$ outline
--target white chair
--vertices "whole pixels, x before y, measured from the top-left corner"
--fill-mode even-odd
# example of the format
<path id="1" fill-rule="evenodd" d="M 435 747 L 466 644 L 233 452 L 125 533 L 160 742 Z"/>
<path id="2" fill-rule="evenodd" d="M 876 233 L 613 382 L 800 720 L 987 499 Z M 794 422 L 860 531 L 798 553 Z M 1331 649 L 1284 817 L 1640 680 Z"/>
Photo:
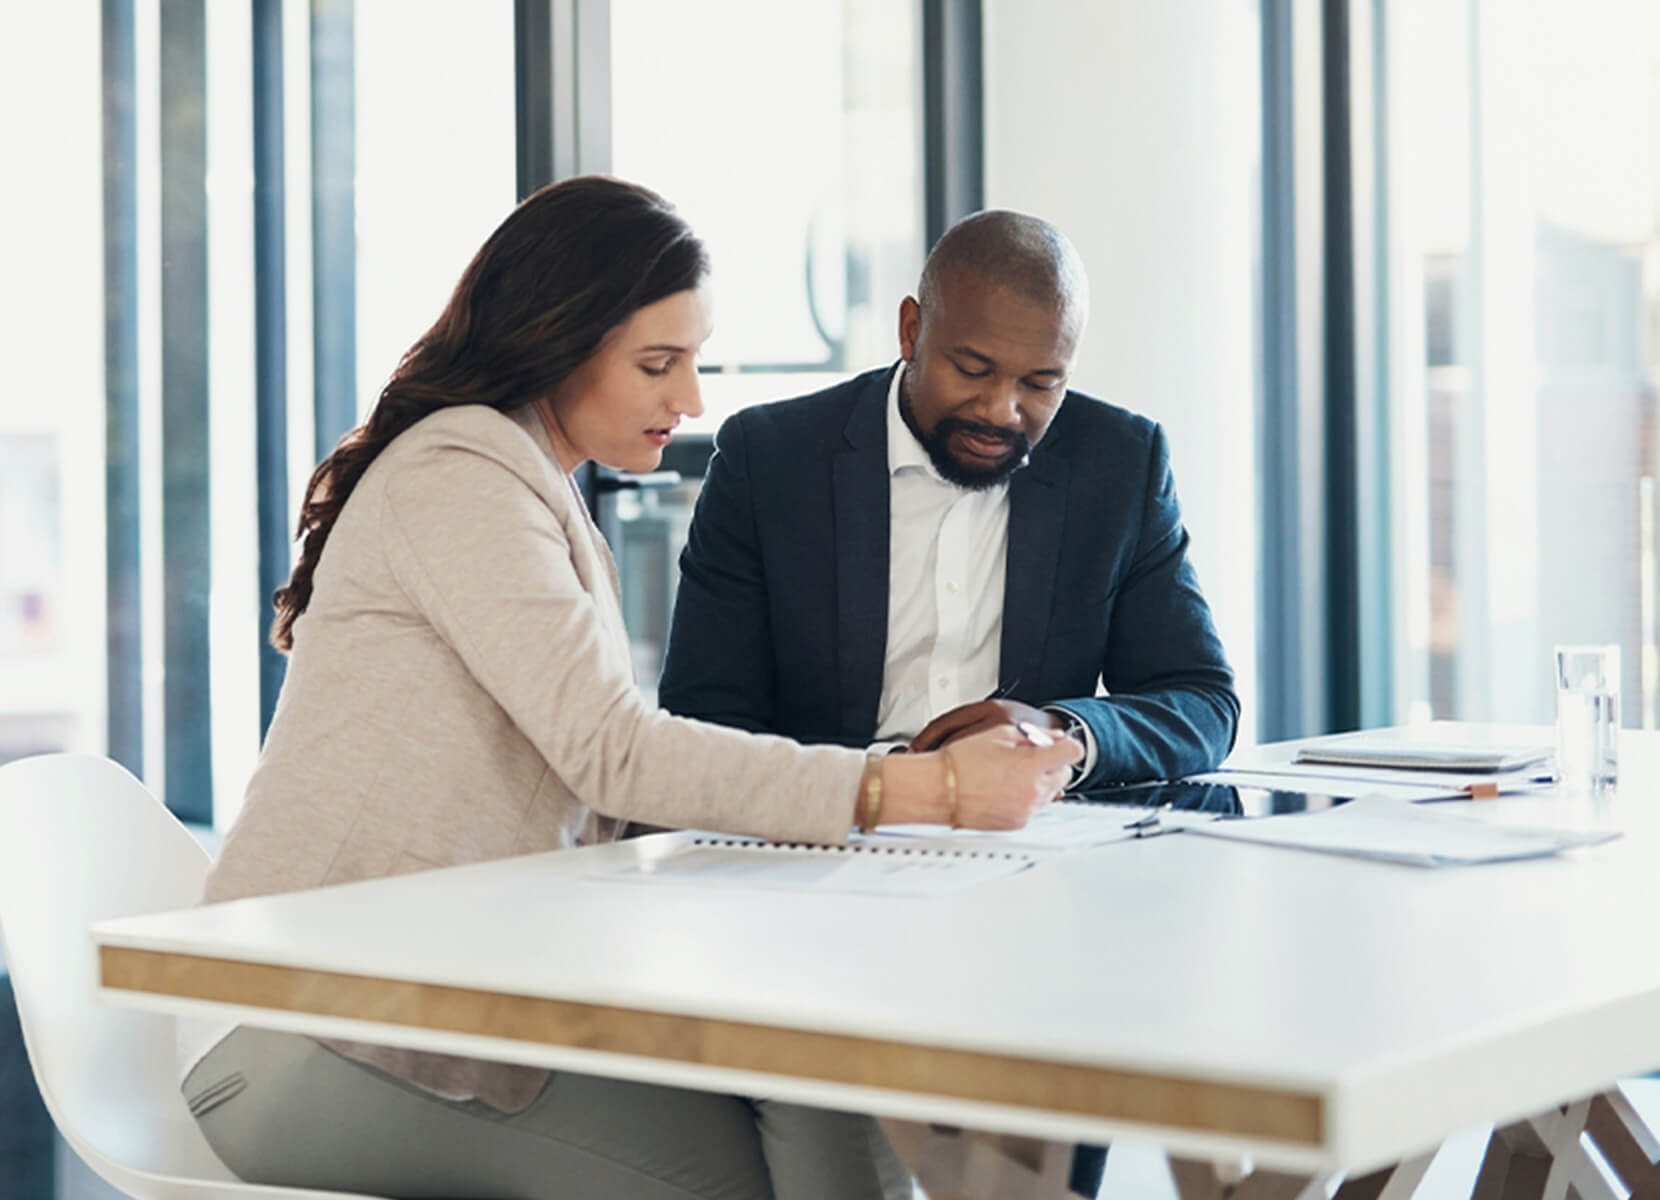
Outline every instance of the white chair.
<path id="1" fill-rule="evenodd" d="M 235 1179 L 206 1143 L 178 1090 L 174 1019 L 109 1006 L 97 996 L 97 965 L 88 927 L 104 919 L 188 907 L 198 902 L 209 863 L 207 853 L 129 772 L 103 757 L 61 754 L 27 758 L 0 767 L 0 929 L 30 1061 L 46 1107 L 64 1138 L 93 1171 L 119 1190 L 140 1200 L 347 1200 L 346 1194 L 248 1185 Z"/>

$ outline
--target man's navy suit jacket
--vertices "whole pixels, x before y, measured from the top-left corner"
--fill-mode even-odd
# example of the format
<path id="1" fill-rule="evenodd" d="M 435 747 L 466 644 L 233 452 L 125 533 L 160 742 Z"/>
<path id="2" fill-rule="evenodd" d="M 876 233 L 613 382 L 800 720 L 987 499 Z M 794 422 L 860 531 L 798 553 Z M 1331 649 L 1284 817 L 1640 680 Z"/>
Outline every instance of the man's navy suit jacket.
<path id="1" fill-rule="evenodd" d="M 670 712 L 803 741 L 865 746 L 874 740 L 886 649 L 890 527 L 886 408 L 891 369 L 885 367 L 810 396 L 745 409 L 723 423 L 691 525 L 659 695 Z M 1099 749 L 1096 767 L 1078 787 L 1177 777 L 1215 767 L 1233 745 L 1239 711 L 1231 672 L 1191 565 L 1162 429 L 1144 417 L 1070 391 L 1028 463 L 1011 477 L 999 677 L 1003 694 L 1034 705 L 1061 703 L 1089 724 Z"/>

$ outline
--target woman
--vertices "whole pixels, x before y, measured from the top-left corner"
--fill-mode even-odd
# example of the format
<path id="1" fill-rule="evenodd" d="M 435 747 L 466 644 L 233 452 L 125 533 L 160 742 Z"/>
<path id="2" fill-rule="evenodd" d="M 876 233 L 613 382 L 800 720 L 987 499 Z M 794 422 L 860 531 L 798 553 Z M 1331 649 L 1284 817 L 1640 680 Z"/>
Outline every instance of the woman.
<path id="1" fill-rule="evenodd" d="M 523 202 L 480 248 L 436 324 L 401 361 L 370 416 L 315 470 L 301 511 L 302 557 L 278 599 L 273 641 L 291 655 L 285 686 L 242 812 L 206 885 L 208 903 L 571 846 L 606 837 L 622 819 L 816 842 L 840 842 L 856 823 L 934 821 L 980 828 L 1016 828 L 1063 786 L 1076 748 L 1021 746 L 1007 729 L 964 739 L 943 753 L 873 757 L 841 747 L 810 747 L 676 718 L 649 707 L 634 686 L 613 564 L 570 476 L 586 460 L 636 472 L 654 469 L 680 418 L 701 412 L 695 361 L 710 325 L 703 247 L 659 196 L 613 179 L 585 178 L 548 187 Z M 208 1139 L 232 1169 L 249 1181 L 410 1196 L 529 1200 L 545 1196 L 909 1196 L 908 1180 L 869 1118 L 391 1048 L 236 1029 L 191 1069 L 183 1089 Z"/>

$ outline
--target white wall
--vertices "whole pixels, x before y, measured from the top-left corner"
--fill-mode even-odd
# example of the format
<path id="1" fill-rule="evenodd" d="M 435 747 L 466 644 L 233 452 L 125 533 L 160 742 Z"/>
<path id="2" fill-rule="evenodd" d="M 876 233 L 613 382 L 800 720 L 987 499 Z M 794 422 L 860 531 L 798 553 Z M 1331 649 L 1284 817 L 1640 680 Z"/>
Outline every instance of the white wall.
<path id="1" fill-rule="evenodd" d="M 1257 181 L 1260 109 L 1256 5 L 1247 0 L 1165 3 L 1127 0 L 984 0 L 986 205 L 1031 212 L 1061 227 L 1082 253 L 1090 278 L 1093 313 L 1072 386 L 1158 419 L 1169 433 L 1178 488 L 1193 543 L 1192 554 L 1239 679 L 1245 710 L 1240 743 L 1254 738 L 1257 528 L 1254 453 L 1254 264 L 1259 208 Z"/>

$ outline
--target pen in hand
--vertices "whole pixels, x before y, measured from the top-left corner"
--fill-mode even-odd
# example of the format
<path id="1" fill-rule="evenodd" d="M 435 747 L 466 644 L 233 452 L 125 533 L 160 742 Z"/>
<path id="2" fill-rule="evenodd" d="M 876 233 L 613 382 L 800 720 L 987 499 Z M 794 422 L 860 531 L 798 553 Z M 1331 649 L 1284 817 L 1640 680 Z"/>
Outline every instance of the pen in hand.
<path id="1" fill-rule="evenodd" d="M 1027 721 L 1017 721 L 1013 726 L 1028 744 L 1041 748 L 1045 748 L 1054 744 L 1055 739 L 1049 732 Z"/>

